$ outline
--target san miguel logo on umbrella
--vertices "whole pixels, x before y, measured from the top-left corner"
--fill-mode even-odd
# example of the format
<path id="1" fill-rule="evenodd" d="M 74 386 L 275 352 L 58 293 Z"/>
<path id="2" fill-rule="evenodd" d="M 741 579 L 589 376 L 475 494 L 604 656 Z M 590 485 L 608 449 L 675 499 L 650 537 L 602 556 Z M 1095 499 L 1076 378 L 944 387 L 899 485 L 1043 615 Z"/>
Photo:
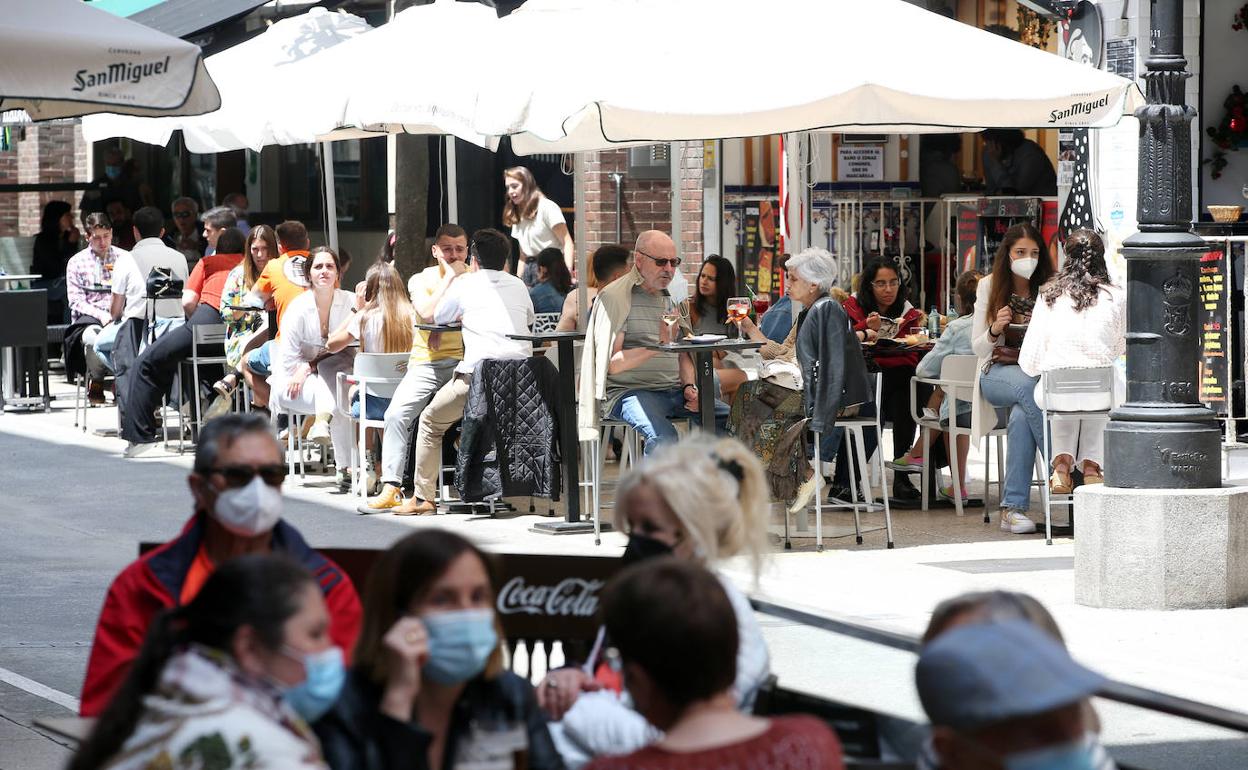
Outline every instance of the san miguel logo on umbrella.
<path id="1" fill-rule="evenodd" d="M 86 69 L 80 69 L 74 74 L 75 86 L 71 89 L 76 92 L 81 92 L 88 88 L 93 88 L 122 83 L 138 84 L 147 78 L 168 73 L 171 57 L 167 56 L 162 60 L 145 63 L 120 62 L 110 64 L 103 70 L 91 72 Z"/>
<path id="2" fill-rule="evenodd" d="M 1077 116 L 1084 115 L 1090 116 L 1109 105 L 1111 95 L 1107 94 L 1098 99 L 1074 103 L 1068 108 L 1060 110 L 1051 110 L 1048 123 L 1055 123 L 1068 120 Z"/>

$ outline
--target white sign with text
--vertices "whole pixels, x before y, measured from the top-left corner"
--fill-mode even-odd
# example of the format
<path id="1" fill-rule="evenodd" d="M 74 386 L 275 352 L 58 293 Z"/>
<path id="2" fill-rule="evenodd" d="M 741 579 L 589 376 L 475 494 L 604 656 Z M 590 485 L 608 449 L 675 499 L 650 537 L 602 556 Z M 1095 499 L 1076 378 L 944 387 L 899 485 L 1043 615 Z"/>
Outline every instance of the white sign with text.
<path id="1" fill-rule="evenodd" d="M 884 150 L 883 146 L 840 145 L 838 149 L 837 168 L 837 181 L 879 181 L 884 179 Z"/>

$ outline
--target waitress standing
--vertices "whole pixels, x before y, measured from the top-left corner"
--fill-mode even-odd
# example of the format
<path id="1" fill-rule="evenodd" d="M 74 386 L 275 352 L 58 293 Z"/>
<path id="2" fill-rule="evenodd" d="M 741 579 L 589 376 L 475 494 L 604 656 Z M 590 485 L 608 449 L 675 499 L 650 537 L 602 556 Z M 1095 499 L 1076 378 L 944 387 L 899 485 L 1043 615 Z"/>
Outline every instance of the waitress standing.
<path id="1" fill-rule="evenodd" d="M 519 243 L 520 251 L 516 273 L 530 289 L 537 284 L 537 256 L 543 249 L 551 247 L 561 249 L 570 272 L 573 271 L 574 245 L 562 212 L 557 204 L 545 196 L 538 187 L 532 174 L 524 165 L 505 169 L 504 178 L 506 197 L 504 206 L 503 223 L 511 227 L 511 234 Z"/>

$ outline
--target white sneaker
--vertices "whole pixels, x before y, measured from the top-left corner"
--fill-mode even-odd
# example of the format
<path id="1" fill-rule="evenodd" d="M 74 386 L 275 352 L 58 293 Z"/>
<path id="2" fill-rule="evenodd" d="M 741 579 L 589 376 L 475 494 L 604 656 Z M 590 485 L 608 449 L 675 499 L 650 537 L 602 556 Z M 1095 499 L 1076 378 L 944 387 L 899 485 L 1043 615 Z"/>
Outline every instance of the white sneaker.
<path id="1" fill-rule="evenodd" d="M 816 491 L 817 476 L 813 472 L 810 477 L 799 488 L 794 501 L 789 507 L 788 512 L 792 514 L 798 513 L 805 509 L 814 496 Z"/>
<path id="2" fill-rule="evenodd" d="M 149 455 L 155 452 L 159 446 L 159 442 L 140 442 L 142 443 L 131 442 L 127 446 L 122 455 L 128 459 L 138 458 Z"/>
<path id="3" fill-rule="evenodd" d="M 1034 522 L 1027 517 L 1024 512 L 1013 509 L 1001 509 L 1001 529 L 1016 534 L 1030 534 L 1036 532 L 1036 526 Z"/>
<path id="4" fill-rule="evenodd" d="M 306 437 L 308 441 L 320 444 L 324 446 L 330 444 L 330 433 L 328 421 L 316 420 L 313 424 Z"/>

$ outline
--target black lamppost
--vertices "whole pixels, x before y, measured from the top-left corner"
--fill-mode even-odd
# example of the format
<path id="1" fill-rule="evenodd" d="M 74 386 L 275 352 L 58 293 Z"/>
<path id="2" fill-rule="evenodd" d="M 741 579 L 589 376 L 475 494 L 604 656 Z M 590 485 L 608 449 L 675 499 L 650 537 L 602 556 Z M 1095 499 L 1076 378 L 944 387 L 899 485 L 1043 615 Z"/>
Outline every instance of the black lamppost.
<path id="1" fill-rule="evenodd" d="M 1127 402 L 1112 413 L 1106 432 L 1106 485 L 1121 488 L 1208 488 L 1221 486 L 1220 435 L 1215 413 L 1199 402 L 1202 330 L 1196 320 L 1199 295 L 1199 258 L 1207 249 L 1203 240 L 1191 233 L 1191 126 L 1196 111 L 1185 103 L 1186 63 L 1182 50 L 1182 0 L 1151 0 L 1151 39 L 1144 77 L 1149 104 L 1135 112 L 1140 121 L 1138 200 L 1139 233 L 1124 241 L 1128 285 Z"/>

